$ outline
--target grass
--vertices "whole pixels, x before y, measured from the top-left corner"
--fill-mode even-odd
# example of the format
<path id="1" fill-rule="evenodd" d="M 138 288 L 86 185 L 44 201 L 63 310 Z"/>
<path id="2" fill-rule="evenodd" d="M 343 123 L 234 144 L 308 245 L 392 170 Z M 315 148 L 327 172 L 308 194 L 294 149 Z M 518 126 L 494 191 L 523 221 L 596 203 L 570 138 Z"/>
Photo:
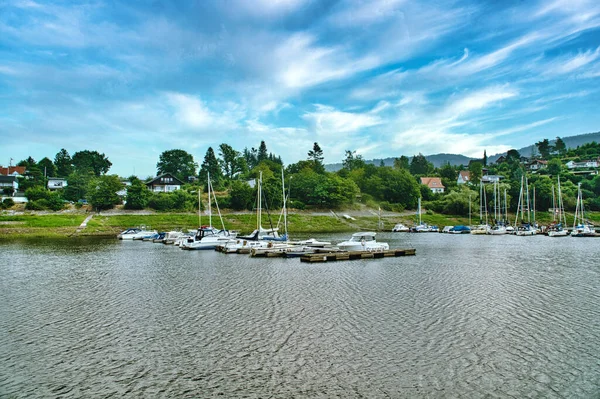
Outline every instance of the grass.
<path id="1" fill-rule="evenodd" d="M 48 214 L 0 215 L 0 238 L 47 237 L 96 236 L 115 236 L 121 231 L 129 227 L 144 226 L 160 231 L 196 229 L 198 225 L 198 215 L 193 213 L 164 213 L 140 214 L 95 215 L 88 223 L 87 227 L 80 232 L 76 233 L 78 227 L 89 214 L 83 213 L 73 214 Z M 311 214 L 299 212 L 288 215 L 288 230 L 291 237 L 309 235 L 315 233 L 336 233 L 379 230 L 379 221 L 383 223 L 383 230 L 390 230 L 397 223 L 403 223 L 410 226 L 416 224 L 416 215 L 410 214 L 399 216 L 383 216 L 380 221 L 379 216 L 356 216 L 353 220 L 328 214 Z M 223 217 L 226 228 L 249 234 L 256 226 L 256 217 L 253 213 L 238 214 L 234 213 L 230 214 L 226 213 Z M 469 224 L 469 217 L 445 215 L 427 212 L 422 215 L 422 222 L 441 227 L 450 225 Z M 553 219 L 549 212 L 538 212 L 535 219 L 542 224 L 548 224 Z M 590 218 L 596 225 L 600 224 L 600 213 L 589 213 Z M 215 216 L 212 221 L 215 227 L 221 227 L 219 218 Z M 265 214 L 262 225 L 267 228 L 271 226 Z M 275 227 L 280 216 L 271 216 Z M 202 224 L 208 224 L 208 217 L 202 216 Z M 471 218 L 473 224 L 478 223 L 478 215 Z M 568 218 L 568 224 L 572 223 L 573 217 L 571 214 Z M 514 221 L 514 215 L 509 219 Z"/>

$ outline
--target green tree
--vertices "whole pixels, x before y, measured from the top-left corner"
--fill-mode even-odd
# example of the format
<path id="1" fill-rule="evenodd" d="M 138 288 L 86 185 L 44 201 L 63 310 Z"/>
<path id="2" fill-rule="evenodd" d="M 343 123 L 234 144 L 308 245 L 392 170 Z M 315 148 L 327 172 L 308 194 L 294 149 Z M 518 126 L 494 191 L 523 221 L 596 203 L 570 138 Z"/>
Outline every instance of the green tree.
<path id="1" fill-rule="evenodd" d="M 221 167 L 212 147 L 209 147 L 206 153 L 202 164 L 200 170 L 199 177 L 201 181 L 201 184 L 206 185 L 208 180 L 208 174 L 210 174 L 210 178 L 214 186 L 220 186 L 222 180 Z"/>
<path id="2" fill-rule="evenodd" d="M 145 209 L 152 194 L 145 185 L 146 184 L 136 177 L 132 177 L 134 178 L 130 178 L 131 185 L 127 187 L 127 192 L 125 204 L 125 209 Z"/>
<path id="3" fill-rule="evenodd" d="M 159 160 L 156 166 L 158 175 L 169 173 L 176 177 L 183 182 L 189 181 L 189 177 L 196 175 L 196 170 L 198 166 L 194 161 L 193 156 L 185 151 L 180 149 L 175 149 L 171 150 L 165 151 L 159 156 Z"/>
<path id="4" fill-rule="evenodd" d="M 513 149 L 512 149 L 508 151 L 506 157 L 507 162 L 520 162 L 521 155 L 520 154 L 517 150 Z"/>
<path id="5" fill-rule="evenodd" d="M 54 164 L 49 158 L 45 157 L 37 163 L 37 165 L 41 172 L 47 177 L 56 177 L 57 175 L 57 168 Z"/>
<path id="6" fill-rule="evenodd" d="M 72 161 L 71 157 L 67 151 L 63 147 L 55 156 L 54 163 L 57 167 L 57 171 L 56 173 L 57 177 L 66 177 L 70 175 L 73 171 Z"/>
<path id="7" fill-rule="evenodd" d="M 552 147 L 548 139 L 544 139 L 544 140 L 538 142 L 534 145 L 537 147 L 538 151 L 543 159 L 548 159 L 550 154 L 551 153 L 553 148 Z"/>
<path id="8" fill-rule="evenodd" d="M 325 170 L 323 163 L 324 158 L 322 149 L 315 141 L 313 147 L 308 153 L 308 159 L 312 162 L 314 166 L 314 170 L 318 173 L 323 173 Z"/>
<path id="9" fill-rule="evenodd" d="M 90 180 L 94 178 L 94 175 L 92 171 L 87 172 L 89 173 L 71 173 L 67 178 L 67 186 L 64 190 L 63 194 L 66 199 L 75 202 L 81 199 L 87 199 L 87 192 Z"/>
<path id="10" fill-rule="evenodd" d="M 355 151 L 351 151 L 347 150 L 345 151 L 346 157 L 343 161 L 343 168 L 350 171 L 357 169 L 362 168 L 366 165 L 361 155 L 357 155 Z"/>
<path id="11" fill-rule="evenodd" d="M 558 158 L 554 158 L 549 161 L 548 162 L 547 167 L 547 171 L 550 175 L 555 176 L 559 176 L 563 169 L 562 161 Z"/>
<path id="12" fill-rule="evenodd" d="M 256 160 L 257 158 L 257 163 L 261 163 L 260 162 L 268 159 L 268 153 L 265 141 L 261 141 L 260 145 L 258 150 Z"/>
<path id="13" fill-rule="evenodd" d="M 423 154 L 419 153 L 419 154 L 413 157 L 411 161 L 409 170 L 411 174 L 416 176 L 419 175 L 426 175 L 430 173 L 434 169 L 433 165 L 429 162 Z"/>
<path id="14" fill-rule="evenodd" d="M 378 176 L 384 184 L 379 198 L 383 200 L 402 205 L 405 208 L 415 208 L 417 204 L 417 200 L 419 193 L 418 184 L 413 175 L 406 169 L 395 169 L 388 167 L 384 167 L 382 168 L 378 168 Z"/>
<path id="15" fill-rule="evenodd" d="M 76 152 L 72 158 L 72 163 L 75 169 L 79 173 L 85 173 L 88 171 L 92 171 L 95 176 L 105 175 L 112 165 L 106 156 L 95 151 L 83 150 L 85 151 Z"/>
<path id="16" fill-rule="evenodd" d="M 403 155 L 399 158 L 394 158 L 394 168 L 399 169 L 404 169 L 409 170 L 410 168 L 410 162 L 409 158 Z"/>
<path id="17" fill-rule="evenodd" d="M 251 188 L 247 182 L 237 180 L 232 182 L 230 190 L 230 205 L 232 209 L 237 210 L 245 210 L 243 209 L 252 210 L 255 203 L 255 189 Z"/>
<path id="18" fill-rule="evenodd" d="M 487 167 L 488 159 L 487 155 L 486 150 L 484 150 L 483 159 L 483 166 L 486 167 Z"/>
<path id="19" fill-rule="evenodd" d="M 239 152 L 233 149 L 230 145 L 224 143 L 219 145 L 219 151 L 221 158 L 221 163 L 224 173 L 228 180 L 232 180 L 236 174 L 243 172 L 243 161 L 244 159 Z"/>
<path id="20" fill-rule="evenodd" d="M 556 139 L 554 145 L 554 149 L 560 156 L 564 156 L 567 150 L 566 144 L 565 143 L 560 137 L 556 137 Z"/>
<path id="21" fill-rule="evenodd" d="M 482 176 L 482 171 L 483 167 L 481 163 L 477 161 L 472 161 L 474 162 L 470 162 L 468 169 L 470 173 L 470 182 L 473 184 L 479 184 Z"/>
<path id="22" fill-rule="evenodd" d="M 123 189 L 123 185 L 117 175 L 104 175 L 94 178 L 89 182 L 87 196 L 89 203 L 97 210 L 103 210 L 110 209 L 121 202 L 121 200 L 117 193 L 119 191 Z"/>

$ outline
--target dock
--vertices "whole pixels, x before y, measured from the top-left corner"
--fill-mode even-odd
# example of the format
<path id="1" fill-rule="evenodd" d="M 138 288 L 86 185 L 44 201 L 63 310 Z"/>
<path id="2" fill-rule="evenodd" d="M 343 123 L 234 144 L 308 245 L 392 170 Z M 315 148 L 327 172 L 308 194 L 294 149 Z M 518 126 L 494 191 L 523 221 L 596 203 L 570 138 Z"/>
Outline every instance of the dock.
<path id="1" fill-rule="evenodd" d="M 393 249 L 382 251 L 357 251 L 339 252 L 319 253 L 307 254 L 300 257 L 301 262 L 307 262 L 311 263 L 337 261 L 367 259 L 378 259 L 388 257 L 412 256 L 416 255 L 416 249 L 412 248 L 410 249 Z"/>

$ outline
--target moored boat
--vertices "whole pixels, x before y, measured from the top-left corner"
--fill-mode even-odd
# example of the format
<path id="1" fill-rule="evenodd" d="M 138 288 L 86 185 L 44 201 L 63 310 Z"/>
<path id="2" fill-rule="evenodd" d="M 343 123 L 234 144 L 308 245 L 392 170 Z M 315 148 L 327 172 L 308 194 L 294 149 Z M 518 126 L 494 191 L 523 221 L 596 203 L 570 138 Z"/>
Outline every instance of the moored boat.
<path id="1" fill-rule="evenodd" d="M 357 232 L 359 233 L 354 233 L 350 239 L 337 244 L 338 248 L 345 251 L 381 251 L 389 249 L 389 244 L 377 242 L 375 238 L 376 232 Z"/>

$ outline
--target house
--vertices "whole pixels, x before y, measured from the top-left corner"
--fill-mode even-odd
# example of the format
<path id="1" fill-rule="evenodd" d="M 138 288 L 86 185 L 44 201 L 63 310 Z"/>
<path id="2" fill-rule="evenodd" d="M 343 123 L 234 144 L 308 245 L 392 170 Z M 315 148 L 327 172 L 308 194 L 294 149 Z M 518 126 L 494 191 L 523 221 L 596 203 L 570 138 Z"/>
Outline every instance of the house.
<path id="1" fill-rule="evenodd" d="M 0 166 L 0 175 L 5 176 L 12 176 L 23 177 L 26 171 L 26 167 L 22 166 L 14 166 L 4 167 Z"/>
<path id="2" fill-rule="evenodd" d="M 470 178 L 470 171 L 460 171 L 458 176 L 457 183 L 458 184 L 462 184 L 469 183 L 471 179 Z"/>
<path id="3" fill-rule="evenodd" d="M 156 192 L 170 192 L 174 191 L 179 190 L 184 183 L 180 180 L 169 173 L 165 173 L 147 182 L 146 181 L 146 185 L 151 191 Z"/>
<path id="4" fill-rule="evenodd" d="M 598 160 L 588 160 L 586 161 L 578 162 L 570 161 L 566 163 L 566 165 L 568 169 L 587 168 L 598 168 Z"/>
<path id="5" fill-rule="evenodd" d="M 53 190 L 62 189 L 66 187 L 67 185 L 67 180 L 64 178 L 59 178 L 49 177 L 48 180 L 47 186 L 49 190 Z"/>
<path id="6" fill-rule="evenodd" d="M 421 177 L 421 184 L 428 186 L 433 193 L 443 193 L 445 189 L 445 187 L 442 183 L 440 178 L 438 177 Z"/>
<path id="7" fill-rule="evenodd" d="M 15 194 L 18 190 L 19 185 L 18 184 L 18 180 L 17 176 L 13 175 L 7 175 L 9 176 L 1 175 L 0 176 L 0 190 L 5 193 L 11 195 L 11 196 Z"/>
<path id="8" fill-rule="evenodd" d="M 500 181 L 503 177 L 504 176 L 496 175 L 485 175 L 481 177 L 481 182 L 485 184 L 486 183 L 495 183 Z"/>
<path id="9" fill-rule="evenodd" d="M 498 157 L 495 163 L 498 164 L 506 162 L 506 157 L 504 155 L 500 155 L 502 156 Z"/>
<path id="10" fill-rule="evenodd" d="M 124 198 L 127 196 L 127 190 L 130 185 L 131 187 L 131 182 L 127 180 L 121 180 L 122 185 L 123 183 L 123 188 L 116 193 L 119 197 Z"/>
<path id="11" fill-rule="evenodd" d="M 530 171 L 536 171 L 542 169 L 546 167 L 548 162 L 544 160 L 536 160 L 538 159 L 531 161 L 527 166 Z"/>

